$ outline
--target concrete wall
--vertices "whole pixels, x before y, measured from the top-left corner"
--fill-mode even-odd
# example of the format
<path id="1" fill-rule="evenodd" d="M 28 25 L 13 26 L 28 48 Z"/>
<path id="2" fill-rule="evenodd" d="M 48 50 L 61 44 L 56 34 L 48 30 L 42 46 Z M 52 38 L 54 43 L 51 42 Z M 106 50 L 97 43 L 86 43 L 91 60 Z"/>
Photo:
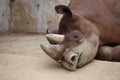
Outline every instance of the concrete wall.
<path id="1" fill-rule="evenodd" d="M 0 0 L 0 33 L 4 33 L 8 31 L 9 25 L 9 10 L 10 12 L 9 5 L 9 0 Z"/>
<path id="2" fill-rule="evenodd" d="M 24 32 L 41 33 L 45 33 L 47 28 L 56 28 L 58 27 L 58 23 L 61 17 L 61 16 L 56 13 L 54 9 L 55 5 L 61 4 L 68 5 L 69 1 L 70 0 L 1 0 L 0 3 L 0 32 L 8 32 L 6 31 L 15 32 Z M 3 15 L 4 12 L 4 17 Z"/>

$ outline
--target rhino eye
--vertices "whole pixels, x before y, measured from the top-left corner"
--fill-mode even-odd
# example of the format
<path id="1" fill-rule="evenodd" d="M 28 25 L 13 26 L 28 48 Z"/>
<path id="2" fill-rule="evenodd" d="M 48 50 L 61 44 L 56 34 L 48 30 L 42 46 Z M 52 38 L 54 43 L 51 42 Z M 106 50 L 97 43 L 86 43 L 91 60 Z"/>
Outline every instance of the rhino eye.
<path id="1" fill-rule="evenodd" d="M 80 36 L 78 35 L 73 35 L 73 39 L 76 40 L 80 40 Z"/>
<path id="2" fill-rule="evenodd" d="M 77 39 L 80 37 L 78 35 L 74 35 L 74 38 Z"/>
<path id="3" fill-rule="evenodd" d="M 72 40 L 73 41 L 78 41 L 82 39 L 82 34 L 78 31 L 72 31 L 74 32 L 70 32 L 68 35 L 68 39 Z"/>

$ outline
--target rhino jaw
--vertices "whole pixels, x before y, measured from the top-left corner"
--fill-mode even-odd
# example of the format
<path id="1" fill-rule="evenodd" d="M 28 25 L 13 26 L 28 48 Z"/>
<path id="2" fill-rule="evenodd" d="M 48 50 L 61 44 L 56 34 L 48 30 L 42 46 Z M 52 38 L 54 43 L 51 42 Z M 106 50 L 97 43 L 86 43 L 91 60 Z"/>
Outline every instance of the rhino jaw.
<path id="1" fill-rule="evenodd" d="M 46 37 L 48 41 L 52 44 L 57 44 L 61 43 L 64 39 L 64 35 L 54 34 L 46 34 Z"/>

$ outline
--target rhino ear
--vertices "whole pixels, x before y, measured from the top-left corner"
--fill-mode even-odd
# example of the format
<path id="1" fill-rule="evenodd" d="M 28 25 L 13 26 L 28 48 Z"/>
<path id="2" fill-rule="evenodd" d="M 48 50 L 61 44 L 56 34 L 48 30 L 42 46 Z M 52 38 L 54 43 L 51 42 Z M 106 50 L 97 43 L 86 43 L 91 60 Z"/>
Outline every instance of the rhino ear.
<path id="1" fill-rule="evenodd" d="M 60 14 L 65 14 L 63 15 L 71 16 L 72 18 L 72 13 L 70 9 L 66 6 L 62 5 L 59 5 L 55 7 L 56 12 Z"/>

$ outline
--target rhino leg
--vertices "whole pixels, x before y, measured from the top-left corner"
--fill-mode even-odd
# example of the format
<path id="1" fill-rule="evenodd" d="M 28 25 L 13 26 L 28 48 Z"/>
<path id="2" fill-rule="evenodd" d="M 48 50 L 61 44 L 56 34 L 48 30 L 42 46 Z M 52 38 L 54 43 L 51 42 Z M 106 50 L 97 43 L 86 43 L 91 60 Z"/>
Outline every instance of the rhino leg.
<path id="1" fill-rule="evenodd" d="M 120 61 L 120 45 L 114 47 L 104 46 L 100 47 L 97 55 L 96 58 L 97 59 L 111 61 Z"/>

